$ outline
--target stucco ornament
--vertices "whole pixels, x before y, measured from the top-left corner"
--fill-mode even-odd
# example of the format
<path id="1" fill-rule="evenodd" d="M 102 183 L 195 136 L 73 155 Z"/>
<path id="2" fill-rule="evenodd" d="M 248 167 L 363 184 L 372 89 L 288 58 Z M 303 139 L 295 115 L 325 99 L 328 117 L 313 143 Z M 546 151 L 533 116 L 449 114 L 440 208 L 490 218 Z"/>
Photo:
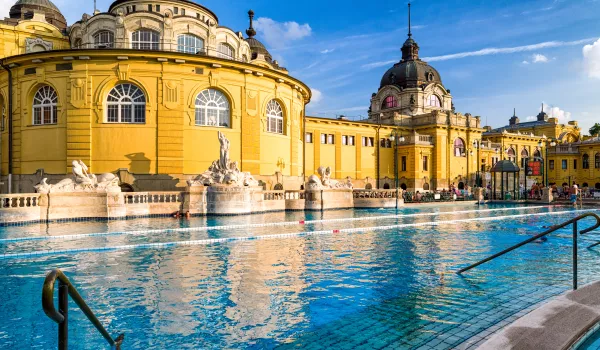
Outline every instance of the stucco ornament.
<path id="1" fill-rule="evenodd" d="M 333 180 L 331 178 L 331 168 L 329 167 L 320 166 L 317 170 L 320 178 L 315 175 L 311 175 L 308 179 L 306 186 L 306 190 L 332 189 L 352 189 L 353 185 L 350 177 L 347 177 L 345 182 Z"/>
<path id="2" fill-rule="evenodd" d="M 113 193 L 121 191 L 119 184 L 119 179 L 115 174 L 109 173 L 101 174 L 97 176 L 93 174 L 88 174 L 88 168 L 82 160 L 74 160 L 72 163 L 72 169 L 73 177 L 67 178 L 60 181 L 56 184 L 47 184 L 47 178 L 43 178 L 41 182 L 35 186 L 36 192 L 41 193 L 55 193 L 78 192 L 97 192 L 102 193 L 109 192 Z"/>
<path id="3" fill-rule="evenodd" d="M 254 179 L 252 175 L 248 172 L 242 172 L 239 170 L 238 163 L 234 161 L 230 161 L 229 154 L 230 146 L 230 142 L 222 132 L 218 131 L 218 137 L 220 144 L 220 158 L 214 161 L 207 171 L 206 171 L 193 180 L 188 181 L 189 186 L 209 186 L 213 184 L 219 184 L 242 187 L 243 186 L 258 186 L 258 181 Z"/>

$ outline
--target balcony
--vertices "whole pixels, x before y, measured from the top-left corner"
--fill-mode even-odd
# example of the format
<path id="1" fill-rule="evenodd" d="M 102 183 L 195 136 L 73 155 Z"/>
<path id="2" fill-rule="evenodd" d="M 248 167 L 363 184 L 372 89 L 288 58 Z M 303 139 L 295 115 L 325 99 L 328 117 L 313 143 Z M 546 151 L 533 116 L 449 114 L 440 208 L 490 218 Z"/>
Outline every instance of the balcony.
<path id="1" fill-rule="evenodd" d="M 573 146 L 572 144 L 568 144 L 566 145 L 559 145 L 553 148 L 549 148 L 548 151 L 549 154 L 554 154 L 573 155 L 578 155 L 579 153 L 578 146 Z"/>
<path id="2" fill-rule="evenodd" d="M 399 146 L 406 145 L 424 145 L 429 146 L 434 144 L 434 140 L 433 136 L 428 135 L 424 135 L 415 134 L 411 135 L 404 136 L 405 140 L 404 142 L 399 142 Z"/>

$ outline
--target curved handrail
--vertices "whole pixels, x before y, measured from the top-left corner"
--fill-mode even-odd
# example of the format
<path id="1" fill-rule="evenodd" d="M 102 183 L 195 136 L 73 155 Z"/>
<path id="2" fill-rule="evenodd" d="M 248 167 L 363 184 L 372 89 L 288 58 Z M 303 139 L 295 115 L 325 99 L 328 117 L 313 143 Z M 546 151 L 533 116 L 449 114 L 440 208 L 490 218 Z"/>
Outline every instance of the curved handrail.
<path id="1" fill-rule="evenodd" d="M 587 233 L 600 227 L 600 218 L 597 214 L 591 213 L 585 213 L 563 223 L 559 225 L 552 226 L 547 230 L 522 242 L 504 250 L 480 261 L 465 268 L 459 270 L 457 273 L 460 274 L 471 269 L 489 261 L 503 255 L 524 245 L 539 239 L 557 230 L 576 223 L 580 220 L 587 217 L 592 217 L 596 219 L 596 224 L 589 228 L 580 231 L 580 235 L 581 234 Z"/>
<path id="2" fill-rule="evenodd" d="M 54 269 L 47 274 L 44 282 L 42 292 L 42 304 L 45 314 L 54 321 L 59 324 L 65 321 L 65 317 L 56 310 L 54 303 L 54 286 L 57 279 L 58 279 L 60 284 L 68 286 L 68 293 L 81 310 L 95 327 L 102 335 L 111 346 L 119 348 L 123 340 L 124 336 L 122 333 L 116 340 L 113 339 L 100 322 L 67 277 L 60 269 Z"/>

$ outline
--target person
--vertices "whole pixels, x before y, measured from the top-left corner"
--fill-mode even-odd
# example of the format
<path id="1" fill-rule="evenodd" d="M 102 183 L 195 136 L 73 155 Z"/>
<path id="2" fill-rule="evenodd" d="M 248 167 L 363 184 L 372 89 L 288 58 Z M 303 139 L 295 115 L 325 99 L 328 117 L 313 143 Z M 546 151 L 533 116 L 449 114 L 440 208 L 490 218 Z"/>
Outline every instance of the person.
<path id="1" fill-rule="evenodd" d="M 188 210 L 185 215 L 186 219 L 188 219 L 189 220 L 191 216 L 190 212 Z"/>
<path id="2" fill-rule="evenodd" d="M 532 185 L 531 194 L 532 198 L 537 198 L 539 190 L 537 183 L 535 183 Z"/>
<path id="3" fill-rule="evenodd" d="M 180 211 L 176 211 L 173 215 L 174 216 L 172 217 L 177 219 L 181 217 L 181 215 Z"/>
<path id="4" fill-rule="evenodd" d="M 419 191 L 417 191 L 415 197 L 415 201 L 420 202 L 422 198 L 422 196 Z"/>
<path id="5" fill-rule="evenodd" d="M 571 192 L 571 196 L 570 198 L 572 203 L 575 205 L 577 204 L 577 197 L 579 193 L 578 185 L 574 182 L 571 188 L 570 194 Z"/>

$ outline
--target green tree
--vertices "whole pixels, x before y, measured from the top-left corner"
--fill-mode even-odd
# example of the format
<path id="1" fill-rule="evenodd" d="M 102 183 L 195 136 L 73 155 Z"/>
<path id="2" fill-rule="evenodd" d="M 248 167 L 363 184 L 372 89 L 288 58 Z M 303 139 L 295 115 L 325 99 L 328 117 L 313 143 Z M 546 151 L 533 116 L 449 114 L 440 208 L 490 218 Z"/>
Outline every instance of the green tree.
<path id="1" fill-rule="evenodd" d="M 600 134 L 600 123 L 596 123 L 589 129 L 590 135 L 594 136 Z"/>

